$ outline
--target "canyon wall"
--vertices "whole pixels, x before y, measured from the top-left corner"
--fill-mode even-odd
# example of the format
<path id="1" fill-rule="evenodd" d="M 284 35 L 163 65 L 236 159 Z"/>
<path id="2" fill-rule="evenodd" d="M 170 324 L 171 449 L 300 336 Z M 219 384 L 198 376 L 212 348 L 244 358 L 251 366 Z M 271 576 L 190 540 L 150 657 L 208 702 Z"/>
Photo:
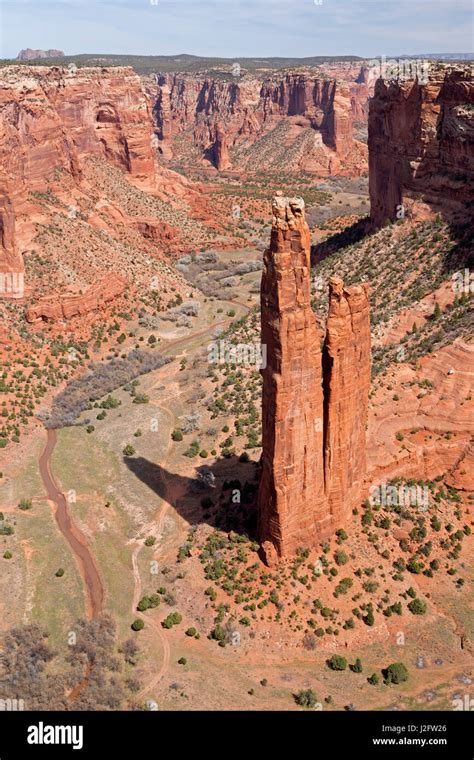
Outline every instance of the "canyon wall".
<path id="1" fill-rule="evenodd" d="M 376 83 L 374 96 L 370 102 L 369 121 L 369 164 L 371 215 L 374 225 L 381 226 L 387 219 L 394 220 L 399 212 L 419 220 L 440 212 L 447 218 L 462 218 L 466 204 L 474 202 L 474 86 L 469 66 L 449 66 L 432 63 L 426 85 L 413 80 L 405 81 L 379 79 Z"/>
<path id="2" fill-rule="evenodd" d="M 83 315 L 103 307 L 103 305 L 113 300 L 125 290 L 127 283 L 125 279 L 116 273 L 112 273 L 92 285 L 83 293 L 60 294 L 41 299 L 29 308 L 26 313 L 26 318 L 29 323 L 41 320 L 50 321 L 67 320 L 79 315 Z"/>
<path id="3" fill-rule="evenodd" d="M 69 174 L 74 182 L 80 182 L 82 158 L 92 155 L 101 156 L 125 170 L 134 180 L 152 184 L 155 176 L 155 162 L 151 144 L 152 118 L 140 79 L 131 68 L 83 69 L 52 67 L 12 67 L 1 69 L 0 107 L 0 272 L 22 271 L 21 243 L 15 234 L 15 225 L 20 217 L 29 215 L 29 193 L 46 191 L 58 172 Z"/>
<path id="4" fill-rule="evenodd" d="M 287 130 L 278 135 L 287 147 L 293 146 L 293 152 L 300 150 L 295 168 L 330 173 L 342 170 L 342 165 L 354 148 L 353 122 L 366 118 L 368 91 L 366 81 L 342 81 L 326 78 L 320 73 L 309 71 L 281 73 L 265 80 L 249 75 L 232 79 L 171 73 L 157 76 L 157 85 L 149 84 L 147 89 L 155 101 L 154 111 L 159 139 L 164 156 L 181 159 L 180 148 L 173 142 L 173 138 L 185 132 L 196 148 L 218 168 L 245 168 L 256 161 L 255 153 L 246 154 L 246 150 L 284 122 Z M 360 173 L 366 165 L 366 148 L 358 142 L 358 155 L 351 160 L 352 173 Z M 311 132 L 317 133 L 320 138 L 311 145 Z M 225 161 L 219 161 L 225 141 Z M 262 160 L 268 163 L 268 157 L 261 151 Z"/>
<path id="5" fill-rule="evenodd" d="M 267 366 L 263 369 L 262 424 L 262 473 L 259 490 L 259 537 L 266 560 L 271 565 L 278 557 L 293 556 L 299 548 L 312 548 L 348 521 L 353 508 L 359 504 L 365 468 L 365 438 L 370 382 L 370 321 L 367 286 L 344 287 L 342 280 L 334 277 L 330 282 L 330 301 L 325 341 L 321 352 L 321 336 L 311 304 L 310 236 L 304 213 L 304 202 L 300 198 L 289 199 L 278 196 L 274 199 L 271 244 L 264 257 L 261 291 L 262 344 L 267 346 Z"/>

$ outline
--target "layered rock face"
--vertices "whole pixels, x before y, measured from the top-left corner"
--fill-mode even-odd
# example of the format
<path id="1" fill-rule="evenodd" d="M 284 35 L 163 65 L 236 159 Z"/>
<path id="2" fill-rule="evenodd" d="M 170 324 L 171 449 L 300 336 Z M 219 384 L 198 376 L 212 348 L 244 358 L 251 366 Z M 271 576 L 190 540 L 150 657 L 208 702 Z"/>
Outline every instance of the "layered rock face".
<path id="1" fill-rule="evenodd" d="M 266 80 L 251 76 L 237 77 L 232 81 L 180 74 L 159 75 L 154 111 L 159 139 L 164 155 L 168 157 L 172 151 L 172 138 L 182 132 L 189 133 L 195 146 L 219 168 L 228 168 L 228 152 L 235 148 L 237 168 L 244 168 L 255 161 L 255 154 L 246 155 L 246 150 L 284 121 L 288 127 L 283 138 L 286 146 L 302 143 L 297 168 L 328 173 L 341 169 L 341 161 L 347 158 L 354 146 L 353 121 L 364 117 L 362 100 L 366 103 L 368 96 L 366 83 L 332 81 L 310 71 L 301 73 L 287 72 Z M 365 155 L 362 144 L 358 143 L 360 154 L 354 164 L 356 174 L 365 167 Z M 311 144 L 311 132 L 316 132 L 321 139 Z M 262 151 L 262 156 L 268 164 L 268 158 Z M 152 97 L 154 87 L 149 87 Z"/>
<path id="2" fill-rule="evenodd" d="M 317 534 L 317 521 L 325 521 L 324 497 L 323 436 L 320 335 L 311 306 L 310 269 L 310 233 L 304 218 L 303 200 L 276 197 L 273 206 L 273 223 L 270 248 L 265 252 L 261 289 L 262 329 L 262 344 L 267 346 L 268 363 L 263 372 L 263 397 L 262 418 L 263 440 L 263 466 L 259 497 L 260 537 L 268 560 L 275 551 L 279 556 L 292 554 L 295 549 L 312 541 Z"/>
<path id="3" fill-rule="evenodd" d="M 84 157 L 92 155 L 102 156 L 127 171 L 134 180 L 154 183 L 155 163 L 151 143 L 152 119 L 147 100 L 138 77 L 131 68 L 85 69 L 72 70 L 56 67 L 25 67 L 11 66 L 1 70 L 0 110 L 0 271 L 23 271 L 21 252 L 15 237 L 15 221 L 22 214 L 28 213 L 28 192 L 44 192 L 57 172 L 68 173 L 76 183 L 81 179 L 81 162 Z"/>
<path id="4" fill-rule="evenodd" d="M 67 320 L 101 308 L 104 304 L 113 300 L 125 290 L 127 284 L 125 279 L 114 273 L 112 273 L 98 282 L 93 284 L 84 294 L 62 294 L 58 296 L 41 299 L 27 310 L 26 316 L 27 322 L 34 322 L 40 320 L 53 321 L 63 319 Z"/>
<path id="5" fill-rule="evenodd" d="M 15 217 L 10 193 L 5 190 L 0 196 L 0 273 L 23 272 L 23 263 L 16 246 L 15 241 Z M 3 180 L 0 174 L 0 182 Z"/>
<path id="6" fill-rule="evenodd" d="M 310 234 L 305 220 L 303 199 L 290 199 L 277 196 L 273 204 L 273 219 L 270 248 L 265 252 L 261 291 L 262 342 L 267 348 L 267 366 L 263 369 L 262 474 L 259 491 L 259 536 L 266 559 L 270 564 L 280 557 L 291 556 L 301 547 L 313 547 L 347 521 L 353 507 L 358 504 L 365 470 L 365 437 L 370 381 L 370 323 L 367 287 L 354 286 L 346 289 L 339 278 L 330 281 L 330 302 L 326 336 L 322 353 L 320 347 L 321 337 L 311 305 Z"/>
<path id="7" fill-rule="evenodd" d="M 449 66 L 436 64 L 431 67 L 427 84 L 421 84 L 417 81 L 377 80 L 375 94 L 370 103 L 369 124 L 369 165 L 371 214 L 373 223 L 378 226 L 388 219 L 394 220 L 402 207 L 406 215 L 420 220 L 440 211 L 447 219 L 462 215 L 466 203 L 474 201 L 474 86 L 469 66 Z"/>
<path id="8" fill-rule="evenodd" d="M 348 504 L 351 508 L 359 502 L 362 483 L 366 468 L 365 430 L 368 413 L 368 396 L 371 379 L 371 340 L 368 295 L 368 285 L 345 287 L 341 279 L 334 277 L 329 280 L 329 307 L 323 356 L 323 381 L 325 401 L 324 410 L 324 475 L 328 508 L 334 522 L 338 525 L 348 518 Z"/>
<path id="9" fill-rule="evenodd" d="M 214 162 L 217 169 L 221 171 L 230 168 L 231 164 L 229 154 L 227 142 L 227 136 L 223 128 L 219 125 L 217 125 L 214 143 Z"/>

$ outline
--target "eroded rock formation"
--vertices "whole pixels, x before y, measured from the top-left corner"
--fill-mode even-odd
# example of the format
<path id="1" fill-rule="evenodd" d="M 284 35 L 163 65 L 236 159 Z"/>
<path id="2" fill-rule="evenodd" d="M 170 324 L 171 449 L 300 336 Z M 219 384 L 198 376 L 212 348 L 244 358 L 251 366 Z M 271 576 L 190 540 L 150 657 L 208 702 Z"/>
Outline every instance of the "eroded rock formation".
<path id="1" fill-rule="evenodd" d="M 352 72 L 352 81 L 341 81 L 321 76 L 313 71 L 303 72 L 286 72 L 263 80 L 256 76 L 236 77 L 231 82 L 224 78 L 214 79 L 204 76 L 169 73 L 158 76 L 158 92 L 155 85 L 149 86 L 149 92 L 155 99 L 154 111 L 158 134 L 164 155 L 170 157 L 173 136 L 186 132 L 196 147 L 220 169 L 229 168 L 229 160 L 239 168 L 253 168 L 260 160 L 266 168 L 273 161 L 278 162 L 278 150 L 271 151 L 271 134 L 283 121 L 283 126 L 275 137 L 275 141 L 288 157 L 288 148 L 292 146 L 292 167 L 327 174 L 342 172 L 358 174 L 366 168 L 367 151 L 365 146 L 353 139 L 353 122 L 364 118 L 368 96 L 367 83 L 355 81 L 359 73 Z M 258 152 L 250 149 L 264 137 L 267 143 L 258 144 Z"/>
<path id="2" fill-rule="evenodd" d="M 27 321 L 31 323 L 39 320 L 54 321 L 62 319 L 68 320 L 76 316 L 84 315 L 90 312 L 101 308 L 104 304 L 113 300 L 125 290 L 127 283 L 125 279 L 115 273 L 111 273 L 92 285 L 82 294 L 62 294 L 41 299 L 36 303 L 28 308 L 26 315 Z"/>
<path id="3" fill-rule="evenodd" d="M 263 396 L 262 419 L 263 441 L 263 465 L 259 499 L 260 536 L 267 559 L 271 561 L 273 554 L 288 555 L 317 535 L 317 520 L 324 520 L 323 412 L 320 337 L 311 303 L 310 272 L 310 233 L 304 218 L 303 200 L 275 197 L 273 207 L 273 222 L 270 247 L 265 253 L 261 288 L 262 342 L 267 348 L 268 364 L 263 370 Z"/>
<path id="4" fill-rule="evenodd" d="M 462 214 L 466 203 L 474 201 L 474 86 L 469 66 L 432 64 L 426 85 L 413 80 L 406 81 L 378 79 L 374 96 L 370 102 L 369 123 L 369 163 L 371 214 L 374 225 L 381 226 L 387 219 L 394 220 L 400 212 L 417 220 L 440 212 L 448 218 Z"/>
<path id="5" fill-rule="evenodd" d="M 213 149 L 213 156 L 215 165 L 218 170 L 221 171 L 228 169 L 231 165 L 228 148 L 227 139 L 227 135 L 219 123 L 216 127 L 215 139 Z"/>
<path id="6" fill-rule="evenodd" d="M 134 180 L 154 184 L 155 162 L 151 143 L 152 127 L 151 112 L 139 78 L 131 68 L 83 69 L 71 70 L 67 68 L 35 66 L 13 66 L 2 69 L 0 93 L 0 271 L 23 271 L 21 251 L 15 237 L 15 223 L 21 215 L 28 216 L 28 194 L 45 192 L 58 172 L 69 174 L 75 182 L 81 181 L 81 160 L 90 155 L 101 156 L 124 169 Z"/>
<path id="7" fill-rule="evenodd" d="M 304 213 L 304 202 L 298 198 L 290 199 L 277 196 L 273 204 L 273 219 L 270 248 L 265 252 L 261 291 L 262 342 L 267 348 L 267 365 L 263 370 L 263 439 L 262 472 L 259 493 L 259 536 L 266 559 L 270 564 L 277 558 L 294 554 L 298 548 L 312 547 L 347 521 L 352 509 L 360 499 L 360 490 L 365 469 L 365 432 L 370 382 L 370 324 L 367 286 L 345 288 L 341 279 L 333 278 L 330 283 L 330 302 L 326 338 L 321 353 L 321 336 L 311 305 L 310 236 Z"/>
<path id="8" fill-rule="evenodd" d="M 371 340 L 368 295 L 368 285 L 345 287 L 341 278 L 334 277 L 329 280 L 329 307 L 323 356 L 324 420 L 324 477 L 328 509 L 334 524 L 341 524 L 347 520 L 353 507 L 357 505 L 366 468 L 365 430 L 368 413 L 368 396 L 371 379 Z"/>

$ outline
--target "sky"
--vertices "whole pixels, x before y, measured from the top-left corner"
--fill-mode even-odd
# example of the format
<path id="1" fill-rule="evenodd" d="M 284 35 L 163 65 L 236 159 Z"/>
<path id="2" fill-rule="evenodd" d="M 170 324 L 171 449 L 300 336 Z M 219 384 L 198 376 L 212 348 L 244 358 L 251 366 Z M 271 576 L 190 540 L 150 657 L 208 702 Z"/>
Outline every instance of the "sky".
<path id="1" fill-rule="evenodd" d="M 84 53 L 106 53 L 156 55 L 190 54 L 231 58 L 269 56 L 357 55 L 365 57 L 407 55 L 426 53 L 452 53 L 471 52 L 473 47 L 473 0 L 0 0 L 0 58 L 13 58 L 24 47 L 44 49 L 59 48 L 69 55 Z"/>

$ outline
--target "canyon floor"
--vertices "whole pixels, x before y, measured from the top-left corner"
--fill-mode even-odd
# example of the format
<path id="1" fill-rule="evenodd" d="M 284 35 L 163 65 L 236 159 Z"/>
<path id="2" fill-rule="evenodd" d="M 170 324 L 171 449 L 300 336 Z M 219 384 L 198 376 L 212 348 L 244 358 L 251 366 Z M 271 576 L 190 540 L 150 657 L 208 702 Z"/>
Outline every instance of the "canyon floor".
<path id="1" fill-rule="evenodd" d="M 473 343 L 470 337 L 470 294 L 454 292 L 452 275 L 463 267 L 470 233 L 432 219 L 416 225 L 408 220 L 374 232 L 362 229 L 368 201 L 365 178 L 306 178 L 299 184 L 284 175 L 261 174 L 232 179 L 200 178 L 204 203 L 197 226 L 182 227 L 182 245 L 168 273 L 162 260 L 160 273 L 171 282 L 158 311 L 153 312 L 153 289 L 103 312 L 61 324 L 22 326 L 18 342 L 3 342 L 4 382 L 17 413 L 40 375 L 28 377 L 26 355 L 40 367 L 55 366 L 54 382 L 36 397 L 46 407 L 86 365 L 85 352 L 92 360 L 124 356 L 139 346 L 172 360 L 110 391 L 79 412 L 73 425 L 61 427 L 45 454 L 48 433 L 33 411 L 0 453 L 2 525 L 14 529 L 1 534 L 0 630 L 37 623 L 48 632 L 52 656 L 42 675 L 60 679 L 49 704 L 89 708 L 245 710 L 301 709 L 297 695 L 311 688 L 320 710 L 450 709 L 472 691 L 473 616 L 472 517 Z M 369 465 L 363 501 L 347 528 L 310 554 L 303 546 L 298 557 L 270 570 L 260 561 L 255 542 L 255 501 L 260 459 L 260 377 L 257 360 L 241 364 L 228 356 L 213 364 L 208 357 L 222 345 L 258 346 L 260 262 L 269 235 L 271 194 L 277 190 L 305 196 L 314 252 L 314 310 L 322 320 L 327 302 L 327 277 L 337 273 L 348 283 L 370 280 L 374 367 L 367 432 Z M 64 226 L 69 244 L 83 246 L 82 262 L 87 270 L 85 225 L 59 211 L 61 191 L 38 199 L 41 246 L 60 262 L 58 285 L 67 280 L 67 253 L 61 252 L 54 226 Z M 94 690 L 86 675 L 95 658 L 84 643 L 82 668 L 70 675 L 69 646 L 100 610 L 115 642 L 104 647 L 104 678 L 114 697 Z M 91 161 L 86 178 L 92 188 L 100 175 L 105 236 L 113 234 L 112 202 L 143 218 L 142 195 L 122 182 L 118 172 Z M 374 504 L 369 497 L 378 483 L 427 489 L 428 503 Z M 405 663 L 410 677 L 403 684 L 384 684 L 383 669 L 396 662 Z M 31 257 L 29 272 L 44 288 L 50 275 L 44 259 Z M 109 236 L 103 248 L 90 228 L 103 262 L 125 254 Z M 348 667 L 338 672 L 326 663 L 334 654 L 346 658 Z M 209 218 L 218 222 L 212 244 L 206 240 Z M 73 527 L 60 520 L 60 494 Z M 16 307 L 9 305 L 3 315 L 11 327 Z M 124 233 L 124 245 L 134 246 L 131 226 Z M 76 200 L 86 214 L 91 195 Z M 187 314 L 179 312 L 184 300 L 195 304 Z M 195 243 L 197 254 L 185 254 L 189 239 Z M 179 209 L 173 211 L 172 224 L 182 224 Z M 38 335 L 47 336 L 48 357 Z"/>

